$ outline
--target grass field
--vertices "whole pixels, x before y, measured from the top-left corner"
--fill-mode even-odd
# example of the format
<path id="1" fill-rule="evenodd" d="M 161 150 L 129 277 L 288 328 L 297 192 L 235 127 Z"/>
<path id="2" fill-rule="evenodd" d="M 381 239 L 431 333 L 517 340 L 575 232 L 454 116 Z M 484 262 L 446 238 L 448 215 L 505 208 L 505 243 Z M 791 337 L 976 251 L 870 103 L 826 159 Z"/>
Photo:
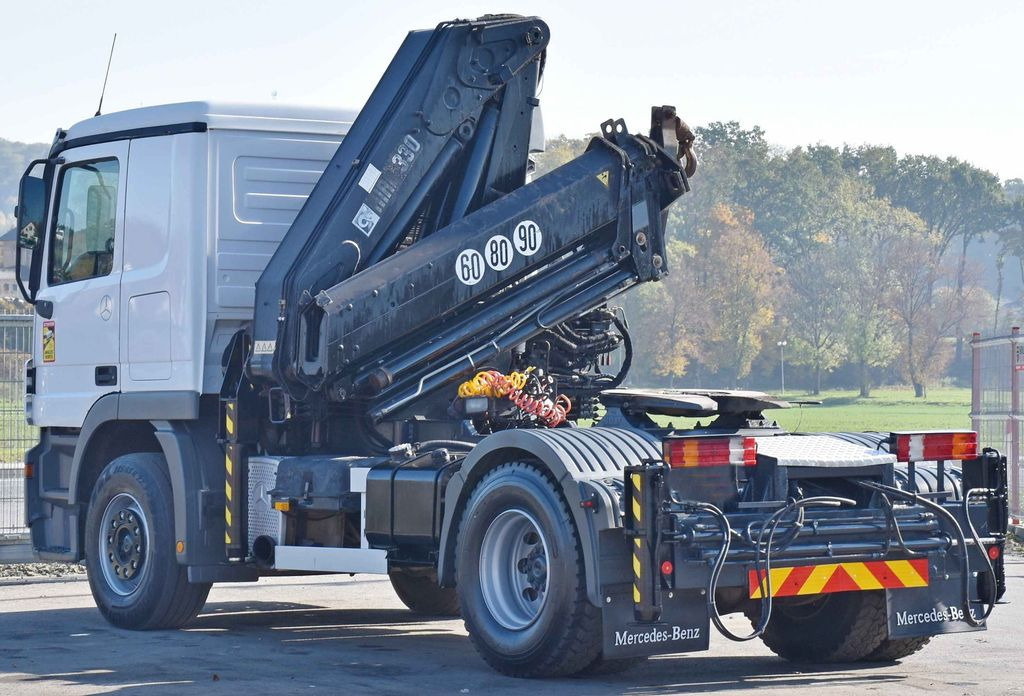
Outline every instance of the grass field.
<path id="1" fill-rule="evenodd" d="M 970 413 L 971 390 L 967 388 L 933 388 L 926 399 L 916 399 L 911 388 L 879 388 L 869 398 L 860 398 L 857 391 L 827 391 L 818 396 L 801 393 L 787 393 L 786 399 L 815 399 L 823 401 L 821 405 L 794 406 L 790 409 L 768 411 L 765 415 L 776 420 L 784 428 L 791 431 L 843 431 L 931 429 L 970 429 Z M 692 425 L 692 419 L 669 419 L 676 427 Z"/>
<path id="2" fill-rule="evenodd" d="M 970 428 L 971 389 L 967 388 L 932 388 L 925 399 L 915 399 L 912 389 L 885 388 L 876 390 L 867 398 L 860 398 L 857 392 L 830 391 L 818 396 L 786 394 L 789 399 L 820 399 L 824 403 L 814 406 L 795 406 L 791 409 L 769 412 L 785 428 L 791 430 L 814 431 L 847 431 Z"/>
<path id="3" fill-rule="evenodd" d="M 791 431 L 848 431 L 918 429 L 971 428 L 969 419 L 971 392 L 969 388 L 937 388 L 929 390 L 929 397 L 915 400 L 912 389 L 888 387 L 875 390 L 871 397 L 862 400 L 855 391 L 828 391 L 817 397 L 804 393 L 787 393 L 786 399 L 817 399 L 823 401 L 821 405 L 794 406 L 790 409 L 768 411 L 765 415 L 776 420 L 785 429 Z M 34 430 L 24 425 L 23 414 L 19 404 L 17 408 L 0 408 L 0 462 L 21 462 L 25 450 L 33 444 Z M 694 419 L 670 418 L 657 418 L 664 424 L 670 422 L 676 427 L 691 427 Z"/>

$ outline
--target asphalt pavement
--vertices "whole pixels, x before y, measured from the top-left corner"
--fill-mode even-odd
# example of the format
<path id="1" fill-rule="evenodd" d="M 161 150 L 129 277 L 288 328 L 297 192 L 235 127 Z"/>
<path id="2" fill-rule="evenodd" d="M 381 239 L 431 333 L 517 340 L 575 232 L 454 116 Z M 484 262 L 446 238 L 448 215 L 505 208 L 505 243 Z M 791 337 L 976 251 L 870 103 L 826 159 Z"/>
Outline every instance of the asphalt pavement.
<path id="1" fill-rule="evenodd" d="M 1024 592 L 1024 559 L 1014 557 L 1008 565 L 1008 603 L 997 607 L 987 632 L 939 636 L 921 652 L 898 663 L 820 667 L 790 664 L 775 657 L 758 641 L 738 644 L 713 634 L 709 652 L 657 657 L 621 675 L 541 681 L 514 680 L 494 673 L 476 655 L 459 620 L 423 620 L 403 609 L 386 579 L 322 577 L 264 579 L 254 584 L 230 584 L 215 586 L 203 613 L 183 630 L 139 633 L 114 629 L 102 620 L 82 579 L 24 583 L 0 581 L 0 694 L 184 693 L 267 694 L 315 693 L 378 694 L 439 693 L 496 696 L 503 694 L 750 694 L 756 689 L 782 694 L 998 694 L 1024 694 L 1021 646 L 1024 642 L 1024 602 L 1018 599 Z M 736 615 L 728 619 L 734 631 L 747 629 L 744 621 Z"/>

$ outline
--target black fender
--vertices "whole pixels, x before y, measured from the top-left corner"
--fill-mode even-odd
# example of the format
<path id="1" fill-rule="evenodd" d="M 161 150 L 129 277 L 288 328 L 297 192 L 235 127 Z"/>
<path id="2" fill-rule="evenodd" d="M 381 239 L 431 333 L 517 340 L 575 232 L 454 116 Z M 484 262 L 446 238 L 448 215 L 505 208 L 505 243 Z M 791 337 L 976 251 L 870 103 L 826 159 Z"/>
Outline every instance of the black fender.
<path id="1" fill-rule="evenodd" d="M 69 474 L 68 495 L 70 503 L 83 503 L 88 501 L 91 490 L 79 490 L 81 479 L 81 471 L 85 457 L 99 429 L 108 423 L 118 421 L 152 421 L 157 419 L 176 420 L 193 420 L 199 418 L 199 395 L 193 392 L 139 392 L 135 393 L 110 393 L 97 400 L 90 409 L 79 432 Z"/>
<path id="2" fill-rule="evenodd" d="M 458 529 L 466 502 L 475 485 L 489 471 L 504 462 L 527 459 L 535 462 L 545 469 L 560 488 L 570 509 L 580 536 L 585 567 L 588 597 L 597 607 L 602 605 L 599 572 L 600 547 L 599 538 L 602 531 L 622 526 L 620 502 L 625 468 L 661 458 L 661 442 L 646 432 L 626 428 L 592 427 L 525 430 L 507 430 L 488 436 L 475 446 L 447 486 L 438 560 L 438 577 L 442 586 L 454 586 L 456 581 L 454 563 Z M 585 500 L 594 502 L 589 508 L 582 505 Z"/>
<path id="3" fill-rule="evenodd" d="M 113 422 L 147 422 L 153 429 L 153 436 L 166 460 L 174 501 L 175 539 L 183 543 L 176 548 L 179 563 L 194 564 L 223 562 L 223 526 L 224 484 L 222 463 L 223 453 L 216 441 L 216 399 L 201 399 L 194 391 L 108 393 L 93 404 L 80 429 L 70 467 L 68 482 L 68 500 L 72 507 L 87 503 L 91 492 L 83 482 L 83 471 L 89 451 L 97 441 L 102 427 Z"/>

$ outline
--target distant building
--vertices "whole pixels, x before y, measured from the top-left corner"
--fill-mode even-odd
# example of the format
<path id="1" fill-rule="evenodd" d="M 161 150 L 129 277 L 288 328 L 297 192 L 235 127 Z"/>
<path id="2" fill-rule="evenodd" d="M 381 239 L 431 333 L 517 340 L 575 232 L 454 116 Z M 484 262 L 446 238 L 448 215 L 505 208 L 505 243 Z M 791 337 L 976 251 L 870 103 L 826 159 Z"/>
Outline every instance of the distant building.
<path id="1" fill-rule="evenodd" d="M 8 231 L 0 236 L 0 269 L 13 269 L 15 266 L 16 240 L 16 229 L 12 228 Z"/>
<path id="2" fill-rule="evenodd" d="M 20 300 L 21 296 L 17 285 L 15 269 L 16 237 L 16 230 L 12 228 L 0 237 L 0 298 L 16 298 Z"/>

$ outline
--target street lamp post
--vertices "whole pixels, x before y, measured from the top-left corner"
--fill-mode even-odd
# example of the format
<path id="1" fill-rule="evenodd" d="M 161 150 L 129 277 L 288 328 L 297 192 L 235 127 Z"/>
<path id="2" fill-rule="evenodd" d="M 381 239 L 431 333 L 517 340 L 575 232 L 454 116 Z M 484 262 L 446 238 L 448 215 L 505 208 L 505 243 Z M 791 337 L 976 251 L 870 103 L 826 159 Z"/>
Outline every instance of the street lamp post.
<path id="1" fill-rule="evenodd" d="M 780 349 L 780 365 L 781 387 L 781 395 L 785 395 L 785 371 L 784 350 L 786 345 L 788 344 L 786 340 L 777 341 L 777 345 Z"/>

